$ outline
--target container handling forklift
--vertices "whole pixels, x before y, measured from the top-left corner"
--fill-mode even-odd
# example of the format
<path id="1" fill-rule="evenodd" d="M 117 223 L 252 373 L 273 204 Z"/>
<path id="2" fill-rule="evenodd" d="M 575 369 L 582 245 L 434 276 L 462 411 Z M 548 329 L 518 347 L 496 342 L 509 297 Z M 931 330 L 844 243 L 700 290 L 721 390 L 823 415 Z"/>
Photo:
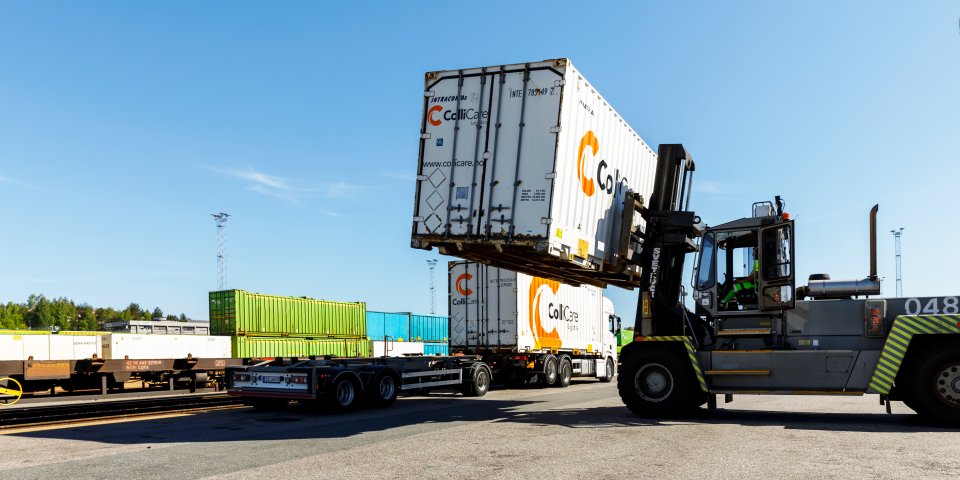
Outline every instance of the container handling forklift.
<path id="1" fill-rule="evenodd" d="M 876 206 L 870 211 L 870 273 L 861 280 L 832 280 L 828 274 L 811 275 L 806 286 L 795 287 L 794 224 L 780 199 L 753 204 L 753 215 L 709 228 L 689 208 L 689 195 L 695 166 L 692 158 L 681 144 L 660 145 L 655 185 L 650 200 L 625 192 L 622 225 L 635 225 L 634 216 L 639 215 L 646 225 L 621 233 L 620 252 L 642 269 L 634 341 L 622 348 L 619 361 L 618 391 L 627 408 L 639 415 L 650 417 L 682 417 L 705 404 L 714 409 L 719 394 L 729 403 L 735 394 L 792 394 L 847 395 L 877 394 L 889 414 L 891 400 L 900 400 L 927 420 L 940 425 L 960 426 L 960 299 L 956 296 L 939 297 L 879 298 L 880 284 L 876 268 Z M 684 307 L 682 279 L 685 255 L 697 252 L 691 288 L 695 311 Z"/>

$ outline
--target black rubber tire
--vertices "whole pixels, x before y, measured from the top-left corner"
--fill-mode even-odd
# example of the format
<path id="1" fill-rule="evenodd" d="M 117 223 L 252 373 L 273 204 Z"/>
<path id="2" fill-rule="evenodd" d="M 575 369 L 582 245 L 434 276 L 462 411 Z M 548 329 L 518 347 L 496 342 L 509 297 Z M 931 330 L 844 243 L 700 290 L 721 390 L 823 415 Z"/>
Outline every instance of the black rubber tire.
<path id="1" fill-rule="evenodd" d="M 283 409 L 288 405 L 289 401 L 288 399 L 278 398 L 257 398 L 245 397 L 243 400 L 243 404 L 247 406 L 251 406 L 260 411 L 275 411 Z"/>
<path id="2" fill-rule="evenodd" d="M 557 381 L 558 377 L 559 363 L 557 358 L 553 355 L 547 355 L 543 361 L 543 372 L 538 375 L 539 379 L 539 385 L 542 387 L 546 387 L 554 385 Z"/>
<path id="3" fill-rule="evenodd" d="M 615 371 L 616 365 L 612 358 L 607 357 L 606 362 L 606 372 L 605 376 L 600 378 L 600 382 L 608 383 L 612 382 L 615 376 Z"/>
<path id="4" fill-rule="evenodd" d="M 688 415 L 705 402 L 706 397 L 695 380 L 689 360 L 670 350 L 658 348 L 649 348 L 633 352 L 624 362 L 618 376 L 618 391 L 623 402 L 631 411 L 641 417 L 656 418 L 681 417 Z"/>
<path id="5" fill-rule="evenodd" d="M 946 348 L 931 350 L 922 354 L 913 364 L 906 376 L 905 403 L 919 414 L 924 420 L 940 426 L 960 427 L 960 349 L 953 344 Z"/>
<path id="6" fill-rule="evenodd" d="M 472 378 L 471 380 L 463 385 L 461 391 L 464 396 L 477 397 L 482 397 L 488 392 L 492 381 L 492 373 L 486 365 L 480 365 L 474 368 Z"/>
<path id="7" fill-rule="evenodd" d="M 572 362 L 569 357 L 560 357 L 559 363 L 557 379 L 553 386 L 555 387 L 564 388 L 569 387 L 572 379 Z"/>
<path id="8" fill-rule="evenodd" d="M 324 405 L 332 411 L 345 412 L 351 410 L 356 407 L 358 398 L 361 396 L 361 389 L 357 381 L 352 376 L 342 375 L 333 381 L 329 389 L 325 392 L 324 401 Z"/>
<path id="9" fill-rule="evenodd" d="M 385 369 L 377 373 L 372 380 L 366 393 L 367 400 L 370 405 L 375 408 L 385 408 L 391 406 L 396 400 L 401 388 L 401 383 L 400 378 L 393 370 Z"/>

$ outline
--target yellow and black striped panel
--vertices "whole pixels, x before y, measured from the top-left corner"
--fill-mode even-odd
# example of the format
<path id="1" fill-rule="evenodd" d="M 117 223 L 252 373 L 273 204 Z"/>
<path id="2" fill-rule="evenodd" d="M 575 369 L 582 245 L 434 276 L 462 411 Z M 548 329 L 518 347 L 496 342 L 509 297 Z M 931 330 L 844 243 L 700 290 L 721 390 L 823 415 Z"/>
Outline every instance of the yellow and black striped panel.
<path id="1" fill-rule="evenodd" d="M 887 338 L 868 388 L 866 393 L 883 394 L 889 394 L 909 345 L 914 335 L 929 334 L 960 334 L 960 315 L 918 315 L 916 316 L 898 316 L 895 320 Z"/>
<path id="2" fill-rule="evenodd" d="M 701 389 L 704 393 L 709 392 L 705 378 L 699 363 L 696 358 L 694 345 L 691 337 L 685 336 L 644 336 L 641 341 L 656 341 L 665 342 L 672 341 L 683 342 L 696 375 Z"/>

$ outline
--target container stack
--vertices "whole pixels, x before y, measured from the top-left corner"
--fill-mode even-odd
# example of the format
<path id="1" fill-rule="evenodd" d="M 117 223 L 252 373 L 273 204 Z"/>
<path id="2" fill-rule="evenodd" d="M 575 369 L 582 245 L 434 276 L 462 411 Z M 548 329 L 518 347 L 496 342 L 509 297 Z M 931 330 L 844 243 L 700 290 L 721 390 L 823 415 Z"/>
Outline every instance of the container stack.
<path id="1" fill-rule="evenodd" d="M 449 321 L 447 316 L 418 315 L 405 312 L 394 313 L 367 311 L 367 331 L 372 344 L 372 356 L 391 356 L 415 354 L 432 355 L 447 355 L 449 351 L 447 340 L 449 333 Z"/>
<path id="2" fill-rule="evenodd" d="M 340 302 L 314 299 L 303 297 L 289 297 L 260 294 L 239 290 L 210 291 L 209 298 L 210 328 L 213 335 L 230 335 L 233 357 L 244 358 L 298 357 L 318 356 L 357 357 L 369 355 L 370 344 L 367 335 L 366 306 L 364 302 Z"/>

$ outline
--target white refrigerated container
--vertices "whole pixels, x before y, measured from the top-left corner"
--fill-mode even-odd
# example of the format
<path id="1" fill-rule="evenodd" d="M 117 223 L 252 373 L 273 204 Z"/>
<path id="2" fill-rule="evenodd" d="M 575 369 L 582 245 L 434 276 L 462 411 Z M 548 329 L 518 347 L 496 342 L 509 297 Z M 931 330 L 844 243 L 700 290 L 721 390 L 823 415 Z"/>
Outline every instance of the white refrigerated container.
<path id="1" fill-rule="evenodd" d="M 424 343 L 417 341 L 391 341 L 375 340 L 371 342 L 371 356 L 375 357 L 388 356 L 424 355 Z"/>
<path id="2" fill-rule="evenodd" d="M 62 335 L 53 334 L 44 336 L 49 339 L 49 360 L 73 360 L 88 359 L 101 356 L 101 343 L 98 335 Z"/>
<path id="3" fill-rule="evenodd" d="M 601 288 L 585 285 L 577 287 L 496 267 L 470 262 L 449 262 L 450 298 L 450 350 L 482 350 L 522 352 L 565 352 L 578 351 L 585 355 L 609 356 L 616 358 L 612 334 L 609 330 L 609 317 L 612 313 L 612 303 L 605 304 Z"/>
<path id="4" fill-rule="evenodd" d="M 566 276 L 590 278 L 618 263 L 623 195 L 628 189 L 650 198 L 657 161 L 655 153 L 566 58 L 528 63 L 434 72 L 426 74 L 412 241 L 413 248 L 438 248 L 443 253 L 534 273 L 548 271 Z M 638 278 L 638 272 L 627 270 L 621 279 L 628 284 Z"/>
<path id="5" fill-rule="evenodd" d="M 181 359 L 190 356 L 198 358 L 231 358 L 230 337 L 222 336 L 180 335 L 149 335 L 127 334 L 103 334 L 102 338 L 102 354 L 104 359 Z"/>

